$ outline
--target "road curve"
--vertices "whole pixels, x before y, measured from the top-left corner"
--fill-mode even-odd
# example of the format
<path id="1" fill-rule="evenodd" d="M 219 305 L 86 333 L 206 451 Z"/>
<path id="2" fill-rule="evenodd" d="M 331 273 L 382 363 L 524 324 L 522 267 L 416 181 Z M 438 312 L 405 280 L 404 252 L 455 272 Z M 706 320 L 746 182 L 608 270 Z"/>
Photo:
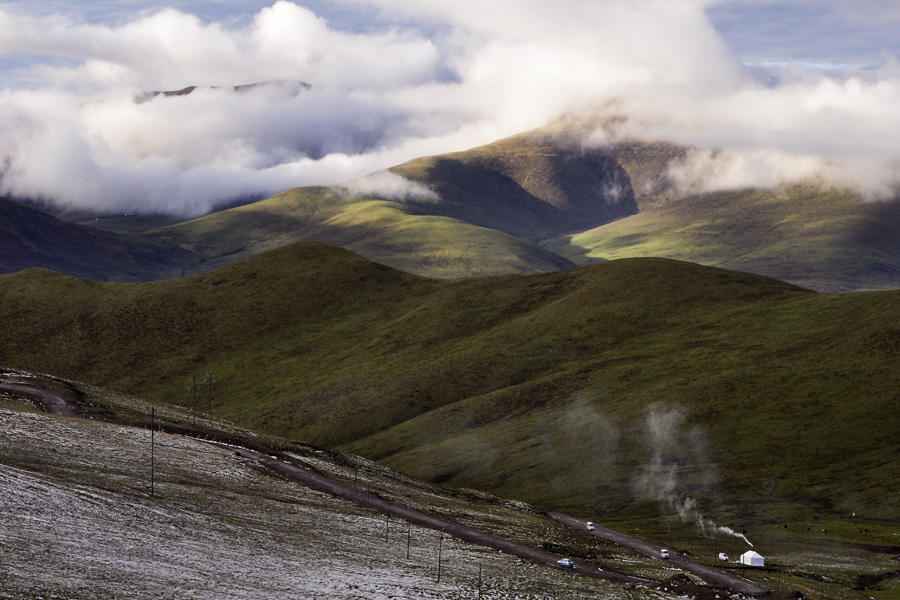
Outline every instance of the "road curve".
<path id="1" fill-rule="evenodd" d="M 65 398 L 64 395 L 42 388 L 19 383 L 0 383 L 0 392 L 3 392 L 24 397 L 36 402 L 43 410 L 49 413 L 64 416 L 77 416 L 77 410 L 74 402 L 70 399 Z"/>
<path id="2" fill-rule="evenodd" d="M 423 527 L 444 532 L 458 539 L 471 543 L 492 548 L 540 564 L 557 568 L 559 556 L 533 547 L 511 541 L 467 526 L 447 518 L 435 516 L 396 502 L 389 501 L 369 492 L 322 475 L 288 457 L 284 460 L 262 456 L 260 463 L 272 471 L 306 486 L 400 518 Z M 581 575 L 608 580 L 618 583 L 651 586 L 656 586 L 659 582 L 607 569 L 599 570 L 598 565 L 587 562 L 576 561 L 575 572 Z"/>
<path id="3" fill-rule="evenodd" d="M 762 596 L 768 594 L 768 589 L 743 578 L 711 568 L 693 561 L 682 554 L 672 551 L 668 560 L 673 565 L 695 574 L 712 586 L 729 589 L 734 592 L 755 596 Z M 660 546 L 655 546 L 645 541 L 596 524 L 596 529 L 588 533 L 584 521 L 562 513 L 552 512 L 547 516 L 567 526 L 626 547 L 641 554 L 654 558 L 659 558 Z"/>

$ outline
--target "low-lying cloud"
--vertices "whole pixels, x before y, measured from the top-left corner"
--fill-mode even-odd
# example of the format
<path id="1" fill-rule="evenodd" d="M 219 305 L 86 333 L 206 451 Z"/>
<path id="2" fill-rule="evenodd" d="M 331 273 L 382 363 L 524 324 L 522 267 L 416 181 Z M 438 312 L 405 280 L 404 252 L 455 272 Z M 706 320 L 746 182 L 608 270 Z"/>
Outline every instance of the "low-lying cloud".
<path id="1" fill-rule="evenodd" d="M 339 0 L 347 11 L 357 6 L 381 15 L 360 31 L 342 31 L 297 2 L 279 0 L 244 22 L 209 22 L 179 10 L 163 10 L 114 25 L 87 23 L 0 4 L 0 52 L 21 59 L 20 67 L 8 71 L 8 88 L 0 93 L 0 191 L 74 207 L 111 211 L 199 214 L 237 197 L 275 192 L 295 186 L 345 184 L 417 156 L 462 149 L 546 124 L 561 115 L 596 111 L 597 106 L 627 117 L 617 133 L 624 136 L 676 142 L 699 149 L 670 174 L 680 187 L 699 190 L 772 185 L 822 175 L 879 197 L 892 189 L 900 128 L 900 70 L 891 64 L 860 74 L 805 73 L 774 86 L 758 82 L 734 57 L 707 17 L 708 0 L 664 0 L 548 3 L 536 0 L 461 1 Z M 235 94 L 229 86 L 270 80 L 310 82 L 312 89 L 287 94 L 276 85 Z M 138 104 L 133 99 L 148 90 L 178 89 L 188 85 L 223 87 Z M 585 144 L 603 138 L 587 127 L 575 133 Z"/>
<path id="2" fill-rule="evenodd" d="M 400 201 L 435 202 L 440 199 L 439 195 L 427 186 L 407 179 L 389 171 L 382 171 L 353 180 L 341 187 L 349 194 L 358 197 L 370 197 Z"/>

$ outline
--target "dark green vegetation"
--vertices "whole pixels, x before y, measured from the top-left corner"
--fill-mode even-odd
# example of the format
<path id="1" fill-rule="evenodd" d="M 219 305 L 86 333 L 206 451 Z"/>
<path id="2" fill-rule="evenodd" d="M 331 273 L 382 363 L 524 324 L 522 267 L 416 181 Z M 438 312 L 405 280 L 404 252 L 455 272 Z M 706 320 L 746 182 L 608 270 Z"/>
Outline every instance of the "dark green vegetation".
<path id="1" fill-rule="evenodd" d="M 378 459 L 422 479 L 484 489 L 562 509 L 597 515 L 653 514 L 656 504 L 635 500 L 632 485 L 651 454 L 644 441 L 643 421 L 650 406 L 681 410 L 691 440 L 702 438 L 708 451 L 685 458 L 678 469 L 684 491 L 699 500 L 704 511 L 736 528 L 779 527 L 783 520 L 837 518 L 855 511 L 862 518 L 900 519 L 898 466 L 900 355 L 900 292 L 824 296 L 760 277 L 661 259 L 624 260 L 564 273 L 446 282 L 417 278 L 368 261 L 345 251 L 308 243 L 289 246 L 201 276 L 147 284 L 102 284 L 35 270 L 0 278 L 0 363 L 73 377 L 177 404 L 192 404 L 191 379 L 215 374 L 214 394 L 199 399 L 217 414 L 266 432 L 350 450 Z"/>
<path id="2" fill-rule="evenodd" d="M 63 221 L 38 209 L 0 197 L 0 272 L 12 272 L 31 267 L 42 267 L 97 280 L 141 280 L 176 275 L 198 260 L 183 249 L 160 244 L 151 240 L 128 238 L 114 233 Z"/>

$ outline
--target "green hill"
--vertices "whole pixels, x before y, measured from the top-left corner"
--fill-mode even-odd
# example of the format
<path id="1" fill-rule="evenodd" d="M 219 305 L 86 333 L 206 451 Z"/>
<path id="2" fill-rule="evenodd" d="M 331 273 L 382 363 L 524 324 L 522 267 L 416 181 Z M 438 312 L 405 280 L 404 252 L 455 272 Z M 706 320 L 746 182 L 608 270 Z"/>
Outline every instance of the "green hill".
<path id="1" fill-rule="evenodd" d="M 819 295 L 773 280 L 663 259 L 629 259 L 563 273 L 453 281 L 424 280 L 330 247 L 308 243 L 285 247 L 210 273 L 177 280 L 139 284 L 95 283 L 37 270 L 0 277 L 0 363 L 68 376 L 173 403 L 192 405 L 191 380 L 200 379 L 200 408 L 210 406 L 216 414 L 267 432 L 353 450 L 427 480 L 484 489 L 560 508 L 611 515 L 634 514 L 656 505 L 634 500 L 635 479 L 652 454 L 645 441 L 645 422 L 650 406 L 684 418 L 684 439 L 706 451 L 676 458 L 685 491 L 742 526 L 762 526 L 782 518 L 850 514 L 897 519 L 900 476 L 896 460 L 900 415 L 896 410 L 900 348 L 900 292 Z M 208 370 L 216 379 L 211 389 L 202 385 Z"/>
<path id="2" fill-rule="evenodd" d="M 549 243 L 547 247 L 577 262 L 585 262 L 595 258 L 610 259 L 647 256 L 667 257 L 762 274 L 823 291 L 839 291 L 896 287 L 900 281 L 900 203 L 866 202 L 853 192 L 807 183 L 771 190 L 745 190 L 692 196 L 649 208 L 634 216 Z"/>
<path id="3" fill-rule="evenodd" d="M 544 272 L 572 268 L 572 263 L 538 246 L 497 231 L 441 216 L 411 214 L 403 203 L 352 197 L 340 190 L 328 188 L 299 188 L 266 200 L 211 214 L 204 217 L 158 230 L 152 237 L 163 243 L 178 246 L 205 257 L 207 269 L 231 262 L 240 257 L 259 253 L 301 240 L 315 240 L 347 248 L 379 262 L 405 271 L 443 278 L 456 278 L 520 272 Z"/>

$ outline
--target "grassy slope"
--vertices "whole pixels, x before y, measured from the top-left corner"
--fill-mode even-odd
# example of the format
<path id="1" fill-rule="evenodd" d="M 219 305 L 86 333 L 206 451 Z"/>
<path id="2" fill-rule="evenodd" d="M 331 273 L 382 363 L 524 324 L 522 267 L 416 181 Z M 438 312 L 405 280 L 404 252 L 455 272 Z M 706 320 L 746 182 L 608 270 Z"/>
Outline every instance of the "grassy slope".
<path id="1" fill-rule="evenodd" d="M 638 432 L 645 409 L 654 402 L 681 407 L 706 434 L 721 481 L 715 493 L 706 490 L 703 503 L 737 515 L 741 523 L 759 523 L 802 508 L 900 518 L 894 498 L 900 490 L 896 457 L 900 420 L 897 410 L 900 303 L 899 293 L 816 295 L 772 280 L 665 260 L 626 260 L 566 273 L 447 282 L 420 279 L 321 245 L 300 243 L 203 276 L 151 284 L 97 284 L 35 270 L 0 279 L 0 362 L 72 376 L 167 401 L 188 403 L 190 378 L 212 370 L 217 377 L 214 411 L 253 427 L 322 444 L 343 445 L 422 478 L 481 488 L 573 510 L 644 510 L 630 501 L 634 466 L 648 458 Z M 697 464 L 682 475 L 688 484 L 710 468 Z"/>
<path id="2" fill-rule="evenodd" d="M 142 240 L 127 239 L 113 233 L 62 221 L 42 211 L 0 197 L 0 272 L 11 272 L 30 267 L 42 267 L 95 279 L 130 280 L 150 279 L 180 272 L 181 267 L 189 264 L 196 259 L 185 251 Z"/>
<path id="3" fill-rule="evenodd" d="M 353 199 L 327 188 L 301 188 L 259 202 L 220 212 L 159 230 L 154 237 L 169 243 L 180 245 L 207 257 L 209 267 L 221 265 L 242 256 L 258 253 L 300 240 L 317 240 L 344 247 L 384 264 L 406 271 L 441 278 L 454 278 L 516 272 L 542 272 L 570 268 L 568 261 L 539 247 L 500 232 L 439 216 L 410 214 L 401 203 L 367 199 Z"/>
<path id="4" fill-rule="evenodd" d="M 762 274 L 823 291 L 892 288 L 900 279 L 900 204 L 865 203 L 853 192 L 808 184 L 790 186 L 775 190 L 747 190 L 699 195 L 656 204 L 649 199 L 642 203 L 641 213 L 610 224 L 558 239 L 546 244 L 547 248 L 580 263 L 601 259 L 653 256 L 667 257 Z"/>

